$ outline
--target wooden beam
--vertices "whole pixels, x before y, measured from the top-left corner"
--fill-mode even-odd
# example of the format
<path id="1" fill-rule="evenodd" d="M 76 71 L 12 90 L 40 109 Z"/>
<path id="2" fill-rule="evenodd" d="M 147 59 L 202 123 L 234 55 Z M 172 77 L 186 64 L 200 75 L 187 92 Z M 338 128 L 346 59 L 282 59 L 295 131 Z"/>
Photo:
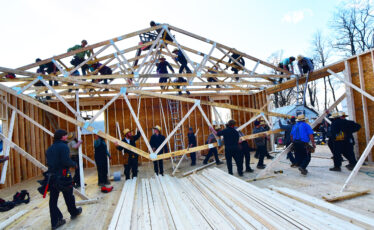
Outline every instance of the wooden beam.
<path id="1" fill-rule="evenodd" d="M 371 192 L 369 191 L 371 190 L 366 190 L 362 191 L 350 192 L 346 194 L 337 194 L 326 196 L 322 196 L 322 198 L 326 201 L 331 203 L 334 202 L 341 201 L 354 198 L 359 196 L 366 195 Z"/>

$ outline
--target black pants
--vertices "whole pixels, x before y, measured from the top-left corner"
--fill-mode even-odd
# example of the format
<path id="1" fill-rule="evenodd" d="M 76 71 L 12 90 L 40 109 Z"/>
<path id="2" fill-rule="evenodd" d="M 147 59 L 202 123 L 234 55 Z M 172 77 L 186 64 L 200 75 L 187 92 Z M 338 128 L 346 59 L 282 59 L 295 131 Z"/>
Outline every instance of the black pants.
<path id="1" fill-rule="evenodd" d="M 209 82 L 217 82 L 217 80 L 215 78 L 211 77 L 210 77 L 206 80 Z M 216 85 L 216 88 L 220 88 L 220 86 L 218 85 Z M 211 85 L 207 85 L 206 88 L 209 88 L 210 86 Z"/>
<path id="2" fill-rule="evenodd" d="M 195 165 L 196 163 L 196 152 L 192 152 L 191 154 L 190 152 L 191 164 L 191 165 Z"/>
<path id="3" fill-rule="evenodd" d="M 257 166 L 261 166 L 264 165 L 264 157 L 266 156 L 267 152 L 266 146 L 264 145 L 259 145 L 261 146 L 257 146 L 256 153 L 258 154 L 258 158 L 259 158 Z"/>
<path id="4" fill-rule="evenodd" d="M 132 178 L 137 177 L 138 167 L 138 158 L 137 156 L 134 158 L 130 156 L 128 160 L 128 162 L 125 166 L 124 172 L 126 179 L 130 179 L 130 170 L 132 174 Z"/>
<path id="5" fill-rule="evenodd" d="M 183 73 L 184 68 L 186 71 L 186 73 L 191 73 L 191 70 L 189 68 L 187 63 L 181 63 L 180 70 L 179 68 L 179 73 Z"/>
<path id="6" fill-rule="evenodd" d="M 188 81 L 184 78 L 180 77 L 178 77 L 177 82 L 182 83 L 184 83 Z M 179 85 L 175 88 L 180 89 L 180 86 Z M 179 94 L 181 94 L 181 91 L 179 91 Z M 186 92 L 190 92 L 188 91 L 186 90 Z"/>
<path id="7" fill-rule="evenodd" d="M 57 205 L 60 191 L 54 186 L 56 185 L 51 184 L 50 191 L 50 195 L 49 204 L 51 223 L 52 227 L 56 226 L 58 220 L 63 219 L 63 216 Z M 77 209 L 75 203 L 75 198 L 73 194 L 73 188 L 72 188 L 67 191 L 61 191 L 63 195 L 65 202 L 65 203 L 70 214 L 71 215 L 73 216 L 77 214 Z"/>
<path id="8" fill-rule="evenodd" d="M 237 146 L 231 147 L 233 146 L 225 146 L 225 156 L 228 170 L 229 174 L 233 174 L 232 165 L 232 159 L 233 157 L 237 166 L 237 170 L 239 175 L 243 174 L 243 158 L 242 151 Z"/>
<path id="9" fill-rule="evenodd" d="M 356 158 L 354 154 L 353 148 L 353 144 L 352 144 L 347 141 L 334 141 L 333 147 L 334 149 L 333 155 L 334 165 L 336 167 L 341 167 L 342 163 L 343 160 L 342 155 L 348 160 L 350 165 L 355 166 L 357 162 Z"/>
<path id="10" fill-rule="evenodd" d="M 203 162 L 205 164 L 207 164 L 211 156 L 214 155 L 216 164 L 219 162 L 218 153 L 217 148 L 210 148 L 208 153 L 205 158 Z"/>
<path id="11" fill-rule="evenodd" d="M 74 64 L 75 67 L 79 65 L 86 60 L 82 58 L 78 58 L 77 56 L 74 56 L 75 61 Z M 90 67 L 86 64 L 85 64 L 81 67 L 82 73 L 82 75 L 86 75 L 86 70 Z"/>
<path id="12" fill-rule="evenodd" d="M 330 150 L 333 156 L 334 156 L 334 142 L 335 141 L 331 140 L 330 136 L 327 143 Z"/>
<path id="13" fill-rule="evenodd" d="M 156 160 L 158 161 L 153 161 L 154 166 L 154 170 L 157 175 L 159 175 L 159 172 L 162 176 L 164 172 L 163 167 L 163 160 Z"/>
<path id="14" fill-rule="evenodd" d="M 295 142 L 294 143 L 294 147 L 295 151 L 296 161 L 299 167 L 306 169 L 311 159 L 311 154 L 307 152 L 306 145 L 306 143 L 305 142 L 297 141 Z"/>
<path id="15" fill-rule="evenodd" d="M 293 151 L 294 150 L 290 150 L 287 154 L 287 159 L 289 159 L 292 165 L 293 163 L 294 165 L 297 164 Z M 288 143 L 287 145 L 286 143 L 286 147 L 287 147 L 292 143 Z"/>
<path id="16" fill-rule="evenodd" d="M 168 81 L 168 77 L 160 77 L 159 79 L 159 83 L 166 83 Z M 166 87 L 164 86 L 160 86 L 161 89 L 164 89 Z"/>
<path id="17" fill-rule="evenodd" d="M 79 160 L 79 156 L 77 155 L 72 155 L 71 158 L 76 164 L 77 166 L 75 169 L 73 180 L 73 181 L 76 185 L 80 186 L 80 175 Z"/>
<path id="18" fill-rule="evenodd" d="M 245 161 L 245 169 L 248 170 L 251 168 L 250 165 L 250 149 L 248 145 L 246 145 L 242 147 L 242 153 L 244 157 Z"/>
<path id="19" fill-rule="evenodd" d="M 238 74 L 239 70 L 236 68 L 231 68 L 231 70 L 235 73 L 233 74 Z M 239 77 L 234 78 L 238 81 L 239 79 Z"/>
<path id="20" fill-rule="evenodd" d="M 96 157 L 95 155 L 96 169 L 97 167 L 98 177 L 98 184 L 103 184 L 108 183 L 108 177 L 107 179 L 108 171 L 108 164 L 107 157 Z"/>
<path id="21" fill-rule="evenodd" d="M 303 75 L 304 74 L 306 74 L 310 72 L 311 70 L 308 65 L 306 65 L 302 66 Z"/>

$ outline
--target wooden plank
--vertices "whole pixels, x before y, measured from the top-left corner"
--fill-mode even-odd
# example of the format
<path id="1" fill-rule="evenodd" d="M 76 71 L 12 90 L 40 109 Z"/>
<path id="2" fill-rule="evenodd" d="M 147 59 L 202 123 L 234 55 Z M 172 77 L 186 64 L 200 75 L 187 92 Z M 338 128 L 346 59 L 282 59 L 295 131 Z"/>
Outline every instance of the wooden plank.
<path id="1" fill-rule="evenodd" d="M 374 229 L 374 219 L 365 216 L 340 207 L 310 196 L 306 194 L 293 190 L 287 188 L 283 188 L 272 186 L 270 186 L 271 189 L 279 193 L 306 204 L 313 207 L 321 210 L 342 219 L 367 229 Z"/>
<path id="2" fill-rule="evenodd" d="M 28 210 L 22 210 L 18 212 L 1 223 L 0 224 L 0 230 L 2 230 L 9 226 L 10 225 L 18 219 L 22 217 L 24 215 L 30 211 Z"/>
<path id="3" fill-rule="evenodd" d="M 322 196 L 322 198 L 326 201 L 330 202 L 334 202 L 341 201 L 354 198 L 359 196 L 366 195 L 370 193 L 370 190 L 365 190 L 363 191 L 349 192 L 345 194 L 337 194 Z"/>
<path id="4" fill-rule="evenodd" d="M 15 123 L 16 113 L 15 111 L 12 111 L 11 119 L 10 121 L 10 125 L 8 133 L 8 138 L 12 139 L 13 135 L 14 123 Z M 0 184 L 4 184 L 5 182 L 8 168 L 9 160 L 8 160 L 3 163 L 3 165 L 1 175 Z M 9 143 L 7 141 L 4 145 L 4 150 L 5 150 L 3 155 L 6 157 L 9 157 L 10 147 L 11 147 Z M 3 136 L 1 133 L 0 134 Z"/>

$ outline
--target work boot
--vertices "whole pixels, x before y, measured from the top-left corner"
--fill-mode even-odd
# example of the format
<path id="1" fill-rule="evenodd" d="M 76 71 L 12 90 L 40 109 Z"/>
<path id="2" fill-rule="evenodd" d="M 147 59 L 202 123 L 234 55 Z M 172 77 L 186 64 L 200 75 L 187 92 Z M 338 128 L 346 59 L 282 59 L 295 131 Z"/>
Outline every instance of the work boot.
<path id="1" fill-rule="evenodd" d="M 262 164 L 264 165 L 257 165 L 257 168 L 260 169 L 265 169 L 266 167 L 266 165 Z"/>
<path id="2" fill-rule="evenodd" d="M 335 167 L 328 169 L 331 171 L 335 171 L 340 172 L 341 170 L 341 168 L 339 167 Z"/>
<path id="3" fill-rule="evenodd" d="M 298 167 L 298 165 L 296 164 L 291 164 L 291 167 L 294 168 Z"/>
<path id="4" fill-rule="evenodd" d="M 308 170 L 301 167 L 298 168 L 302 175 L 307 175 L 308 171 Z"/>
<path id="5" fill-rule="evenodd" d="M 186 91 L 188 96 L 189 94 L 190 96 L 190 92 L 188 91 Z"/>
<path id="6" fill-rule="evenodd" d="M 350 164 L 349 164 L 345 166 L 348 170 L 352 171 L 353 170 L 355 166 Z"/>
<path id="7" fill-rule="evenodd" d="M 58 228 L 66 223 L 67 222 L 63 219 L 59 219 L 61 220 L 58 220 L 57 224 L 54 226 L 52 226 L 52 228 L 53 230 Z"/>
<path id="8" fill-rule="evenodd" d="M 247 169 L 244 171 L 249 172 L 251 173 L 255 171 L 254 170 L 250 168 L 245 168 Z"/>
<path id="9" fill-rule="evenodd" d="M 75 215 L 71 215 L 71 219 L 73 220 L 74 219 L 82 213 L 82 209 L 83 208 L 79 207 L 78 206 L 77 211 Z"/>
<path id="10" fill-rule="evenodd" d="M 242 172 L 240 173 L 238 173 L 240 177 L 243 177 L 244 176 Z"/>
<path id="11" fill-rule="evenodd" d="M 220 161 L 219 161 L 215 163 L 217 164 L 215 165 L 220 165 L 224 163 Z"/>
<path id="12" fill-rule="evenodd" d="M 266 158 L 269 159 L 273 159 L 274 157 L 270 155 L 267 155 Z"/>

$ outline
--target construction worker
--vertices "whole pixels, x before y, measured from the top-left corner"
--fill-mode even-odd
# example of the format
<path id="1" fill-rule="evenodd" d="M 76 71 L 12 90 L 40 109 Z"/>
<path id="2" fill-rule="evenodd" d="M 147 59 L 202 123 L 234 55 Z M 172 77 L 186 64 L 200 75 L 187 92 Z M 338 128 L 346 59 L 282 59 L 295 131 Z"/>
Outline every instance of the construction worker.
<path id="1" fill-rule="evenodd" d="M 175 73 L 175 72 L 173 68 L 170 64 L 171 63 L 167 62 L 165 57 L 161 56 L 158 60 L 160 62 L 156 63 L 157 69 L 157 74 L 168 74 L 168 72 L 167 68 L 168 68 L 173 72 L 171 73 Z M 160 83 L 166 83 L 168 81 L 168 77 L 160 77 L 159 82 Z M 164 90 L 165 86 L 160 86 L 162 90 L 163 88 Z"/>
<path id="2" fill-rule="evenodd" d="M 75 204 L 75 198 L 73 194 L 73 190 L 71 174 L 69 168 L 76 167 L 76 163 L 69 158 L 69 148 L 66 141 L 68 136 L 66 131 L 59 129 L 55 131 L 53 139 L 53 144 L 47 149 L 46 154 L 46 159 L 48 168 L 49 180 L 49 189 L 50 193 L 49 206 L 51 222 L 52 229 L 56 229 L 61 226 L 67 222 L 63 219 L 63 216 L 57 205 L 58 201 L 59 193 L 62 191 L 65 202 L 67 209 L 71 216 L 71 219 L 74 219 L 83 212 L 81 207 L 77 208 Z"/>
<path id="3" fill-rule="evenodd" d="M 119 151 L 123 151 L 128 154 L 128 159 L 127 164 L 124 164 L 124 174 L 126 178 L 126 180 L 131 178 L 130 177 L 130 169 L 132 173 L 132 178 L 137 177 L 138 167 L 138 154 L 135 153 L 130 150 L 127 149 L 120 146 L 119 146 L 117 142 L 113 143 Z M 136 147 L 136 141 L 140 138 L 141 134 L 139 130 L 137 132 L 135 136 L 133 136 L 131 130 L 127 128 L 123 130 L 123 133 L 124 137 L 122 141 L 132 146 Z"/>
<path id="4" fill-rule="evenodd" d="M 248 172 L 253 172 L 253 169 L 251 169 L 250 164 L 250 151 L 251 149 L 249 145 L 247 140 L 242 140 L 240 145 L 239 146 L 242 152 L 243 156 L 245 160 L 245 171 Z M 239 136 L 242 137 L 245 135 L 240 131 L 239 132 Z"/>
<path id="5" fill-rule="evenodd" d="M 188 148 L 196 147 L 197 145 L 196 137 L 193 131 L 193 129 L 191 126 L 188 131 Z M 191 166 L 197 165 L 196 164 L 196 152 L 192 152 L 191 154 L 190 152 L 191 162 Z"/>
<path id="6" fill-rule="evenodd" d="M 312 73 L 314 71 L 314 67 L 313 60 L 307 57 L 301 56 L 303 55 L 298 55 L 297 58 L 297 64 L 299 69 L 300 75 L 306 74 L 308 73 Z"/>
<path id="7" fill-rule="evenodd" d="M 354 121 L 344 119 L 347 115 L 343 112 L 340 113 L 336 113 L 331 117 L 338 118 L 334 120 L 331 125 L 331 137 L 333 140 L 333 153 L 334 167 L 329 169 L 332 171 L 341 171 L 342 158 L 341 155 L 343 155 L 350 163 L 345 167 L 349 170 L 353 170 L 357 162 L 353 149 L 354 143 L 353 133 L 358 131 L 362 127 Z"/>
<path id="8" fill-rule="evenodd" d="M 258 159 L 257 168 L 259 169 L 263 169 L 267 166 L 264 163 L 264 158 L 267 153 L 266 144 L 266 136 L 264 135 L 261 136 L 254 139 L 254 140 L 256 147 L 256 152 L 258 155 L 259 161 Z M 266 131 L 259 120 L 256 120 L 254 123 L 255 128 L 254 126 L 252 133 L 255 134 L 259 133 L 266 132 Z"/>
<path id="9" fill-rule="evenodd" d="M 308 149 L 309 142 L 311 141 L 314 149 L 316 148 L 316 145 L 314 140 L 313 131 L 310 125 L 305 122 L 305 116 L 306 115 L 302 114 L 298 116 L 297 116 L 296 120 L 297 122 L 293 127 L 293 128 L 291 132 L 291 141 L 293 142 L 295 151 L 296 161 L 298 168 L 301 173 L 301 174 L 305 175 L 308 173 L 307 169 L 306 169 L 311 159 L 311 153 Z"/>
<path id="10" fill-rule="evenodd" d="M 98 73 L 100 73 L 100 75 L 112 75 L 112 71 L 111 68 L 108 67 L 104 65 L 104 67 L 101 63 L 97 62 L 97 63 L 92 64 L 90 68 L 92 68 L 92 71 L 96 71 L 99 68 Z M 103 80 L 103 84 L 108 84 L 108 79 L 92 79 L 93 84 L 94 83 L 97 83 Z M 108 89 L 103 90 L 106 91 L 108 91 Z M 114 79 L 109 79 L 110 81 Z"/>
<path id="11" fill-rule="evenodd" d="M 172 53 L 178 56 L 174 58 L 176 59 L 175 60 L 180 63 L 181 66 L 180 67 L 179 72 L 180 74 L 183 73 L 184 68 L 186 71 L 186 73 L 192 73 L 188 66 L 188 64 L 187 60 L 183 54 L 183 52 L 182 51 L 178 49 L 174 49 Z"/>
<path id="12" fill-rule="evenodd" d="M 233 120 L 229 120 L 226 126 L 226 129 L 217 132 L 212 128 L 214 127 L 210 127 L 211 131 L 214 133 L 218 136 L 223 136 L 224 138 L 225 150 L 225 155 L 228 171 L 229 174 L 233 175 L 232 166 L 232 158 L 234 158 L 239 176 L 243 176 L 243 159 L 242 152 L 239 147 L 240 142 L 239 138 L 239 134 L 237 130 L 234 128 L 237 121 Z"/>
<path id="13" fill-rule="evenodd" d="M 94 155 L 95 159 L 96 166 L 98 173 L 98 184 L 101 188 L 102 187 L 106 185 L 109 185 L 110 183 L 107 176 L 108 174 L 108 156 L 110 160 L 112 158 L 111 157 L 108 151 L 107 146 L 104 139 L 99 136 L 95 134 L 94 136 L 95 140 L 94 142 L 95 156 Z"/>
<path id="14" fill-rule="evenodd" d="M 166 32 L 168 31 L 164 31 L 163 35 L 162 35 L 161 39 L 171 42 L 173 42 L 173 40 L 171 36 Z M 161 25 L 161 23 L 157 23 L 153 21 L 151 21 L 150 24 L 151 27 L 157 26 Z M 162 28 L 160 28 L 156 30 L 158 34 L 162 31 Z M 164 44 L 168 45 L 167 43 Z"/>
<path id="15" fill-rule="evenodd" d="M 215 159 L 216 165 L 218 165 L 222 164 L 218 157 L 218 152 L 216 147 L 212 147 L 214 148 L 210 148 L 208 153 L 205 158 L 203 162 L 204 165 L 207 164 L 211 156 L 214 155 Z M 218 142 L 217 141 L 213 133 L 211 133 L 208 137 L 206 144 L 210 144 Z M 216 126 L 215 129 L 216 133 L 217 132 L 221 130 L 221 128 L 220 126 Z"/>
<path id="16" fill-rule="evenodd" d="M 87 50 L 76 54 L 75 55 L 71 61 L 70 63 L 74 66 L 76 67 L 85 61 L 85 56 L 90 57 L 92 52 L 93 51 Z M 84 48 L 88 44 L 86 40 L 82 40 L 81 43 L 81 45 L 76 45 L 68 49 L 67 52 L 69 52 L 80 49 Z M 86 70 L 90 67 L 86 64 L 84 64 L 81 68 L 83 76 L 84 75 L 86 75 Z"/>
<path id="17" fill-rule="evenodd" d="M 218 67 L 214 66 L 210 68 L 208 68 L 208 72 L 213 74 L 217 74 L 218 73 L 217 68 Z M 218 79 L 214 77 L 208 77 L 207 80 L 209 82 L 218 82 Z M 220 86 L 218 85 L 216 85 L 216 88 L 220 88 Z M 209 88 L 210 86 L 211 85 L 207 85 L 206 88 Z"/>
<path id="18" fill-rule="evenodd" d="M 265 142 L 266 150 L 265 157 L 268 159 L 273 159 L 274 157 L 270 155 L 267 148 L 268 144 L 268 140 L 269 140 L 268 136 L 265 136 Z M 264 120 L 261 119 L 260 121 L 261 125 L 264 129 L 265 131 L 269 131 L 270 129 L 270 127 L 266 124 Z"/>
<path id="19" fill-rule="evenodd" d="M 53 62 L 49 62 L 49 63 L 41 65 L 40 64 L 38 70 L 37 68 L 37 73 L 43 74 L 44 76 L 47 72 L 47 74 L 51 74 L 56 75 L 56 73 L 58 70 L 56 66 Z M 58 81 L 49 80 L 49 85 L 52 86 L 58 86 Z M 36 63 L 41 61 L 40 57 L 35 60 Z M 39 83 L 37 83 L 34 85 L 38 86 L 41 84 L 37 85 Z"/>
<path id="20" fill-rule="evenodd" d="M 154 152 L 158 155 L 162 154 L 168 151 L 167 146 L 165 143 L 164 147 L 157 152 L 155 152 L 162 143 L 164 142 L 165 138 L 166 137 L 161 134 L 161 127 L 157 125 L 154 127 L 153 128 L 154 134 L 151 136 L 150 143 L 151 146 L 153 151 Z M 153 161 L 154 165 L 154 170 L 157 175 L 161 174 L 163 176 L 164 171 L 163 168 L 163 160 L 161 159 L 162 160 Z"/>
<path id="21" fill-rule="evenodd" d="M 236 62 L 240 63 L 243 66 L 245 66 L 245 62 L 242 56 L 239 54 L 235 52 L 233 52 L 233 53 L 229 59 L 228 63 L 234 62 L 233 63 L 233 65 L 231 69 L 234 73 L 234 74 L 238 74 L 239 70 L 240 70 L 243 68 L 236 63 Z M 238 81 L 239 79 L 239 77 L 234 78 Z M 234 59 L 235 61 L 231 60 Z"/>
<path id="22" fill-rule="evenodd" d="M 292 143 L 291 140 L 291 133 L 292 129 L 296 122 L 296 118 L 293 116 L 292 116 L 287 125 L 282 124 L 281 120 L 279 118 L 279 125 L 281 129 L 285 131 L 284 140 L 286 147 L 287 147 Z M 293 151 L 289 151 L 287 155 L 287 159 L 289 159 L 291 163 L 291 167 L 297 167 L 297 164 L 294 155 Z"/>
<path id="23" fill-rule="evenodd" d="M 286 58 L 281 61 L 278 65 L 278 67 L 288 71 L 289 72 L 294 73 L 293 62 L 296 60 L 295 57 L 291 56 L 291 57 Z M 283 72 L 280 73 L 283 74 Z"/>
<path id="24" fill-rule="evenodd" d="M 73 176 L 74 187 L 78 188 L 79 186 L 80 188 L 80 177 L 79 158 L 79 148 L 83 141 L 81 140 L 77 140 L 76 137 L 75 132 L 70 132 L 68 135 L 68 145 L 70 153 L 70 158 L 76 163 L 77 167 L 75 170 L 74 177 Z"/>

